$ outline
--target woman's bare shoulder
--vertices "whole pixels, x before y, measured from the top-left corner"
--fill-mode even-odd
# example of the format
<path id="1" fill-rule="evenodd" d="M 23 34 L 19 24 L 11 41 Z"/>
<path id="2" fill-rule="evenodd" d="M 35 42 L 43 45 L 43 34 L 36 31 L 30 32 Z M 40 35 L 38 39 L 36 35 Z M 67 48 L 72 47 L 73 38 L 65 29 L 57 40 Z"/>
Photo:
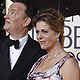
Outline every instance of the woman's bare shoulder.
<path id="1" fill-rule="evenodd" d="M 74 58 L 70 58 L 68 59 L 67 59 L 62 67 L 62 74 L 64 79 L 62 80 L 79 80 L 80 72 L 78 63 L 76 59 Z"/>

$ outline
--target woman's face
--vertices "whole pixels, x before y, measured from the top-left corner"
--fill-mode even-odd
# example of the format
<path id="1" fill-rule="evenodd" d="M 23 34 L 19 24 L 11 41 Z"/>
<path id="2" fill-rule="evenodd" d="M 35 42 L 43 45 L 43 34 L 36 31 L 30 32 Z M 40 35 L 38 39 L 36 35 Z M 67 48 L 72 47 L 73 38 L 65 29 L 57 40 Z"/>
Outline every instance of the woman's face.
<path id="1" fill-rule="evenodd" d="M 48 24 L 43 21 L 40 21 L 36 23 L 36 32 L 37 40 L 39 41 L 41 48 L 47 50 L 47 51 L 53 49 L 55 47 L 57 40 L 58 34 L 60 34 L 52 30 Z"/>

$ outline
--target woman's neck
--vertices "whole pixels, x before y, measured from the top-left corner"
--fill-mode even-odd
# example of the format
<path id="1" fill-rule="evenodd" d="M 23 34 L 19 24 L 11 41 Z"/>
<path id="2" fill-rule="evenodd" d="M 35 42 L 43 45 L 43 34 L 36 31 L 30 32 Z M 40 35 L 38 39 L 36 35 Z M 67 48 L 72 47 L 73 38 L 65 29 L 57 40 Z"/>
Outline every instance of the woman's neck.
<path id="1" fill-rule="evenodd" d="M 59 42 L 57 43 L 56 43 L 55 47 L 47 51 L 48 53 L 48 57 L 50 57 L 55 56 L 58 52 L 62 50 L 61 44 Z"/>

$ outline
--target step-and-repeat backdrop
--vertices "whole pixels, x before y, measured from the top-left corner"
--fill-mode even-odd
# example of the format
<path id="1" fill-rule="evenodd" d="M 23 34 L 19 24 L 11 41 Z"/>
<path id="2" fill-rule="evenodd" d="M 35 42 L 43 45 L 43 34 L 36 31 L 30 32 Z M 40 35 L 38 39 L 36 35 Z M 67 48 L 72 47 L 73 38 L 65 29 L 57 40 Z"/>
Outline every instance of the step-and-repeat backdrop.
<path id="1" fill-rule="evenodd" d="M 76 16 L 72 16 L 65 18 L 65 23 L 64 34 L 65 38 L 64 45 L 64 49 L 72 55 L 78 60 L 79 65 L 80 67 L 80 16 L 78 15 L 74 15 Z"/>
<path id="2" fill-rule="evenodd" d="M 76 16 L 72 16 L 65 18 L 65 22 L 64 33 L 65 38 L 64 45 L 64 49 L 76 58 L 79 64 L 80 67 L 80 16 L 78 15 L 74 15 Z M 33 30 L 29 31 L 29 35 L 30 34 L 32 38 L 36 40 L 36 36 L 35 29 L 31 29 Z M 6 0 L 6 14 L 7 12 L 7 11 L 9 7 L 12 3 L 10 0 Z"/>

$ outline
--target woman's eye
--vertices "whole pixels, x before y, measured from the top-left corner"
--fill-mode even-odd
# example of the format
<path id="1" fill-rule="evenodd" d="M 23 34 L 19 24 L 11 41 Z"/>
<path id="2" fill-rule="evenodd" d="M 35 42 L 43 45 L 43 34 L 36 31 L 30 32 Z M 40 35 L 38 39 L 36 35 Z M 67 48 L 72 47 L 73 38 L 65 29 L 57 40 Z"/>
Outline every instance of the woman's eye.
<path id="1" fill-rule="evenodd" d="M 46 30 L 41 30 L 41 33 L 45 34 L 49 32 Z M 36 33 L 39 34 L 39 32 L 40 31 L 36 30 Z"/>
<path id="2" fill-rule="evenodd" d="M 36 30 L 36 33 L 38 33 L 40 32 Z"/>
<path id="3" fill-rule="evenodd" d="M 41 31 L 44 33 L 48 33 L 49 32 L 45 30 Z"/>

